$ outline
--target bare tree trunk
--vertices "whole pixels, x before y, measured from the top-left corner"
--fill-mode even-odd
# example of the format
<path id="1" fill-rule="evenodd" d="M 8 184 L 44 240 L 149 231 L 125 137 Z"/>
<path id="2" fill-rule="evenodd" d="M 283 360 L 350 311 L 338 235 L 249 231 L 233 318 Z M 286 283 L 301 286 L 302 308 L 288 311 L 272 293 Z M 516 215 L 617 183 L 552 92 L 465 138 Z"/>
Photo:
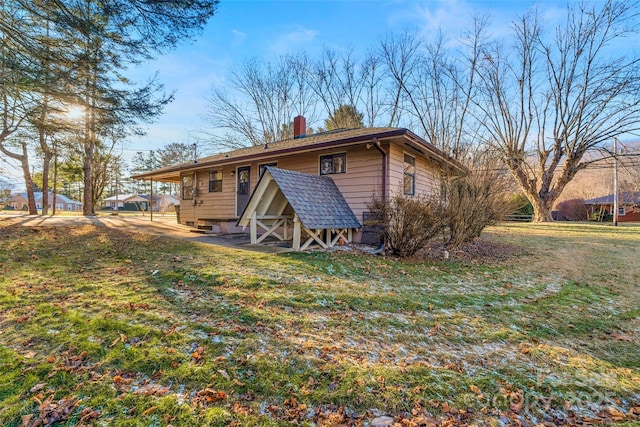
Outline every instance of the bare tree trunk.
<path id="1" fill-rule="evenodd" d="M 52 210 L 52 215 L 56 215 L 57 192 L 57 186 L 58 164 L 58 158 L 57 151 L 54 155 L 54 161 L 53 182 L 53 186 L 52 190 L 53 195 Z M 54 146 L 54 153 L 55 151 L 55 144 Z"/>
<path id="2" fill-rule="evenodd" d="M 27 145 L 25 142 L 21 143 L 22 147 L 23 155 L 20 157 L 23 174 L 25 180 L 28 203 L 29 215 L 38 215 L 35 199 L 33 182 L 31 172 L 29 167 Z"/>
<path id="3" fill-rule="evenodd" d="M 48 149 L 44 154 L 42 166 L 42 174 L 43 178 L 42 189 L 42 215 L 48 215 L 49 195 L 49 179 L 50 163 L 52 156 L 51 152 Z"/>
<path id="4" fill-rule="evenodd" d="M 547 200 L 544 200 L 539 197 L 533 198 L 529 197 L 534 209 L 533 222 L 550 222 L 554 221 L 552 214 L 552 209 L 555 198 L 551 201 Z"/>
<path id="5" fill-rule="evenodd" d="M 94 214 L 92 200 L 93 200 L 92 181 L 93 158 L 95 149 L 95 145 L 88 129 L 85 134 L 83 167 L 83 182 L 84 186 L 83 193 L 83 216 L 90 216 Z"/>

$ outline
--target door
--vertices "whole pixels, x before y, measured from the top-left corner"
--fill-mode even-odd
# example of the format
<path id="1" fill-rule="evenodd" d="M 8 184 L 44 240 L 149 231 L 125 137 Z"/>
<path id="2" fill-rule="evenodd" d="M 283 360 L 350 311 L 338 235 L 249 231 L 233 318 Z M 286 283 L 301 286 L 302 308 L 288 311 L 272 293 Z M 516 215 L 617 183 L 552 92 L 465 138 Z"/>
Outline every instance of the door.
<path id="1" fill-rule="evenodd" d="M 237 208 L 236 213 L 239 217 L 244 211 L 248 203 L 250 196 L 250 166 L 246 166 L 244 167 L 239 167 L 237 170 Z"/>

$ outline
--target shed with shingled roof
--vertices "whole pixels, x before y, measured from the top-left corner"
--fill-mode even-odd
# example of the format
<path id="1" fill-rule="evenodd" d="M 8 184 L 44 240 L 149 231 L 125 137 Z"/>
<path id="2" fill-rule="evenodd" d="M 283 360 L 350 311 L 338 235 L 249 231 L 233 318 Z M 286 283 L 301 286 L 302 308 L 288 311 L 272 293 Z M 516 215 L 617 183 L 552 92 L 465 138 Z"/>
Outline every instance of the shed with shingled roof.
<path id="1" fill-rule="evenodd" d="M 340 241 L 351 242 L 353 231 L 362 226 L 331 177 L 314 175 L 267 166 L 238 222 L 244 228 L 250 226 L 251 244 L 258 244 L 270 235 L 282 241 L 288 240 L 288 228 L 293 227 L 292 247 L 297 250 L 304 250 L 314 242 L 325 248 L 333 246 Z M 264 231 L 258 236 L 260 229 Z M 303 243 L 302 238 L 306 239 Z"/>

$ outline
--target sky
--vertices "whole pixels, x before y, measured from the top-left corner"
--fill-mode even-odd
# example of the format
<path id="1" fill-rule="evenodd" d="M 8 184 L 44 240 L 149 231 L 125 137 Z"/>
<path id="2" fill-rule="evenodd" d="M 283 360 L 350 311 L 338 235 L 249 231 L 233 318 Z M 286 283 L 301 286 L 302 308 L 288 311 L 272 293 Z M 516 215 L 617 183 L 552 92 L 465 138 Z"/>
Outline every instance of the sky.
<path id="1" fill-rule="evenodd" d="M 296 53 L 304 50 L 312 59 L 325 47 L 338 51 L 350 48 L 362 55 L 386 34 L 407 29 L 418 30 L 428 36 L 441 29 L 453 38 L 464 31 L 475 13 L 490 14 L 493 34 L 507 31 L 509 22 L 535 4 L 551 19 L 564 13 L 566 6 L 565 1 L 545 0 L 536 2 L 522 0 L 474 1 L 452 0 L 448 1 L 380 0 L 302 0 L 296 1 L 274 0 L 221 0 L 217 13 L 211 18 L 203 32 L 190 43 L 184 42 L 172 51 L 125 73 L 134 81 L 143 83 L 157 73 L 167 92 L 173 92 L 175 99 L 151 125 L 145 126 L 146 136 L 128 138 L 120 153 L 130 159 L 136 152 L 157 149 L 174 142 L 190 144 L 196 142 L 199 133 L 206 125 L 203 118 L 207 105 L 206 99 L 213 85 L 224 87 L 231 72 L 249 58 L 258 57 L 271 60 L 287 52 Z M 0 167 L 5 169 L 5 178 L 21 187 L 23 180 L 15 164 L 0 162 Z"/>
<path id="2" fill-rule="evenodd" d="M 192 43 L 185 43 L 172 52 L 135 70 L 134 74 L 141 80 L 157 71 L 166 91 L 174 91 L 175 99 L 153 125 L 146 127 L 147 135 L 139 138 L 130 138 L 126 148 L 132 152 L 159 148 L 171 142 L 191 144 L 197 141 L 199 131 L 206 126 L 203 116 L 207 107 L 206 99 L 213 85 L 224 87 L 232 71 L 240 67 L 249 58 L 258 57 L 270 60 L 288 52 L 293 53 L 304 51 L 313 59 L 325 46 L 338 51 L 351 48 L 362 55 L 386 34 L 415 28 L 428 35 L 440 28 L 453 37 L 464 31 L 474 13 L 489 13 L 494 23 L 494 31 L 504 31 L 510 21 L 535 3 L 527 1 L 477 1 L 329 0 L 321 1 L 307 0 L 295 1 L 273 0 L 222 0 L 217 13 L 209 22 L 204 32 Z M 562 12 L 565 6 L 564 2 L 546 1 L 537 3 L 544 10 Z"/>

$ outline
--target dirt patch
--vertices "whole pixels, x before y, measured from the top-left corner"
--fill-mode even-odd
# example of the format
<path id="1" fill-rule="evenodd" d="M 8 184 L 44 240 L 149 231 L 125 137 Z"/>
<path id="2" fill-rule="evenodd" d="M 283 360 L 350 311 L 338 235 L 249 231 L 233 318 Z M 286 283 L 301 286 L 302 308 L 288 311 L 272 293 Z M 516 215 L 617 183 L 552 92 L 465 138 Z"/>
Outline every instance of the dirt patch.
<path id="1" fill-rule="evenodd" d="M 443 244 L 434 244 L 429 246 L 419 253 L 419 257 L 428 260 L 436 260 L 451 259 L 461 261 L 465 261 L 489 263 L 492 261 L 502 261 L 528 254 L 522 247 L 510 244 L 493 241 L 484 238 L 480 238 L 456 248 L 448 248 Z"/>

